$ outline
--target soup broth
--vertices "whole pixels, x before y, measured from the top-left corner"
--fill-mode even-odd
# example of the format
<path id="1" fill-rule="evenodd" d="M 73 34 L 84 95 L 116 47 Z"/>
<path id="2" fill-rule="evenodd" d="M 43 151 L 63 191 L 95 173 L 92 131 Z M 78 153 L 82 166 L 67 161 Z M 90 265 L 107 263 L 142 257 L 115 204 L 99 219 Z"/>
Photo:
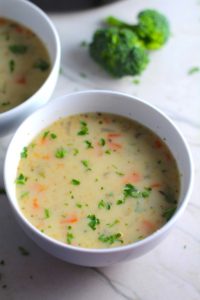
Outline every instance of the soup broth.
<path id="1" fill-rule="evenodd" d="M 149 129 L 134 121 L 120 116 L 102 113 L 87 113 L 89 114 L 75 115 L 60 119 L 45 129 L 28 145 L 23 146 L 16 181 L 16 192 L 20 208 L 28 220 L 41 232 L 64 243 L 85 248 L 106 248 L 126 245 L 145 238 L 163 226 L 171 217 L 176 210 L 179 194 L 179 174 L 175 160 L 165 143 Z"/>
<path id="2" fill-rule="evenodd" d="M 4 112 L 22 103 L 35 93 L 42 85 L 48 76 L 50 69 L 50 60 L 49 55 L 45 46 L 35 33 L 20 24 L 8 19 L 0 18 L 0 113 Z"/>

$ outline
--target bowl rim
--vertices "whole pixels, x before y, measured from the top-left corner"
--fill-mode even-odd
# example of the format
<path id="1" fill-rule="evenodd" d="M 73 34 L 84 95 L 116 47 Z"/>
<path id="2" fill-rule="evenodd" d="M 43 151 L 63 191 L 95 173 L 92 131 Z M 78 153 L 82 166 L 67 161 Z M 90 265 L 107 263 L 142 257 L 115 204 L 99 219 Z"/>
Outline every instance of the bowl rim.
<path id="1" fill-rule="evenodd" d="M 29 7 L 33 10 L 45 20 L 51 30 L 52 36 L 54 38 L 55 46 L 55 59 L 50 63 L 52 64 L 50 72 L 48 76 L 43 83 L 35 93 L 26 100 L 18 105 L 4 112 L 0 112 L 0 120 L 3 119 L 15 117 L 15 115 L 16 115 L 21 112 L 33 102 L 34 102 L 34 98 L 37 98 L 38 94 L 40 93 L 42 89 L 44 89 L 52 75 L 55 72 L 56 66 L 59 63 L 61 55 L 61 49 L 60 40 L 56 29 L 55 26 L 47 14 L 40 8 L 35 4 L 32 2 L 24 0 L 18 0 L 16 1 L 20 2 Z M 49 50 L 47 49 L 48 54 L 49 54 Z M 14 20 L 15 21 L 16 20 L 12 18 L 12 20 Z M 41 38 L 39 39 L 43 42 Z M 34 31 L 30 28 L 30 30 Z M 10 1 L 13 2 L 13 0 Z"/>
<path id="2" fill-rule="evenodd" d="M 37 236 L 44 241 L 52 244 L 52 246 L 58 247 L 63 249 L 66 251 L 71 250 L 80 253 L 101 254 L 105 254 L 123 252 L 130 250 L 136 249 L 141 246 L 144 246 L 149 244 L 160 237 L 161 238 L 172 226 L 177 220 L 183 212 L 188 203 L 189 199 L 191 195 L 194 181 L 194 168 L 192 156 L 187 142 L 184 136 L 170 118 L 163 112 L 152 104 L 138 97 L 136 97 L 126 93 L 110 90 L 83 90 L 85 91 L 71 92 L 59 97 L 48 103 L 34 112 L 25 119 L 18 128 L 13 137 L 10 143 L 7 151 L 5 160 L 4 165 L 4 183 L 6 192 L 8 196 L 9 202 L 12 208 L 17 215 L 17 216 L 24 225 Z M 7 162 L 9 159 L 10 152 L 9 150 L 13 142 L 15 135 L 23 129 L 24 123 L 28 120 L 32 118 L 42 111 L 45 113 L 45 110 L 50 106 L 55 105 L 56 100 L 62 101 L 61 99 L 68 97 L 79 95 L 92 94 L 97 94 L 101 94 L 112 95 L 124 97 L 134 101 L 139 102 L 155 111 L 171 124 L 174 129 L 178 134 L 180 138 L 184 144 L 190 167 L 189 171 L 189 182 L 187 191 L 183 200 L 181 204 L 177 208 L 171 219 L 168 221 L 160 228 L 145 238 L 141 240 L 136 241 L 130 244 L 109 248 L 88 248 L 73 246 L 57 240 L 39 231 L 35 226 L 31 224 L 21 211 L 20 208 L 15 206 L 14 201 L 10 193 L 10 185 L 14 183 L 9 182 L 8 177 Z"/>

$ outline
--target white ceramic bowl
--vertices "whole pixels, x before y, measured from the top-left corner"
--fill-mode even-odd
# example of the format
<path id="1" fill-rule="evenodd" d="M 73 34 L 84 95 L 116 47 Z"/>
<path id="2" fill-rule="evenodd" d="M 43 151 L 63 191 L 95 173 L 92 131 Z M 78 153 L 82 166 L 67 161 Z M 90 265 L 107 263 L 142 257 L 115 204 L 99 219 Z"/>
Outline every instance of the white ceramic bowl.
<path id="1" fill-rule="evenodd" d="M 118 262 L 135 258 L 147 252 L 157 245 L 168 233 L 184 210 L 188 201 L 191 191 L 193 180 L 193 168 L 190 153 L 187 145 L 182 135 L 171 121 L 160 111 L 148 103 L 132 97 L 125 94 L 108 91 L 97 91 L 91 91 L 79 92 L 67 95 L 48 104 L 27 118 L 19 128 L 15 134 L 9 146 L 6 157 L 4 172 L 5 187 L 12 209 L 17 220 L 28 235 L 40 246 L 48 252 L 66 261 L 76 264 L 88 266 L 107 266 Z M 84 113 L 87 112 L 105 112 L 117 114 L 131 118 L 143 124 L 149 128 L 162 138 L 165 138 L 168 146 L 176 159 L 181 177 L 181 188 L 180 197 L 177 210 L 173 217 L 162 228 L 143 240 L 124 246 L 108 249 L 85 249 L 67 245 L 44 235 L 38 230 L 25 218 L 20 209 L 16 198 L 15 189 L 15 181 L 17 172 L 17 168 L 20 158 L 20 153 L 23 145 L 29 144 L 36 135 L 47 126 L 59 118 L 73 114 Z"/>
<path id="2" fill-rule="evenodd" d="M 28 1 L 22 0 L 0 0 L 0 17 L 5 17 L 13 20 L 29 28 L 38 35 L 45 45 L 49 53 L 52 67 L 48 77 L 41 87 L 29 98 L 21 104 L 3 113 L 0 113 L 0 186 L 2 186 L 3 176 L 2 172 L 5 153 L 7 146 L 12 134 L 23 120 L 29 115 L 37 109 L 48 102 L 51 96 L 56 84 L 59 72 L 61 51 L 59 38 L 56 30 L 53 24 L 47 15 L 35 5 Z"/>

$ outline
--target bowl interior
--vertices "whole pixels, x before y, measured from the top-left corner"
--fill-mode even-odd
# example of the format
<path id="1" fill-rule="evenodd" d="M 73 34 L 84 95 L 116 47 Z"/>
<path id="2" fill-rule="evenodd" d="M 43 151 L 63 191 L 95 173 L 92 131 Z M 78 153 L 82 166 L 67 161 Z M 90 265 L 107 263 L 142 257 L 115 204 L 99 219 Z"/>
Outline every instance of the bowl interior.
<path id="1" fill-rule="evenodd" d="M 15 183 L 17 168 L 20 158 L 20 154 L 23 147 L 30 143 L 33 138 L 43 129 L 53 122 L 60 118 L 70 115 L 87 112 L 105 112 L 117 114 L 134 119 L 146 126 L 156 133 L 161 138 L 165 138 L 165 141 L 175 158 L 179 169 L 181 181 L 181 189 L 179 203 L 179 207 L 182 203 L 187 195 L 191 180 L 192 172 L 192 168 L 190 154 L 184 139 L 171 121 L 158 110 L 143 101 L 119 93 L 99 91 L 89 91 L 87 92 L 81 92 L 67 95 L 52 102 L 34 113 L 24 121 L 17 131 L 12 140 L 8 149 L 5 162 L 5 172 L 4 176 L 6 189 L 15 208 L 19 211 L 19 209 L 15 194 Z"/>
<path id="2" fill-rule="evenodd" d="M 47 47 L 52 63 L 55 61 L 57 51 L 57 47 L 55 39 L 55 31 L 49 19 L 43 11 L 33 4 L 28 1 L 21 0 L 16 2 L 15 0 L 7 0 L 5 1 L 0 1 L 0 16 L 5 17 L 12 19 L 29 28 L 37 34 Z"/>

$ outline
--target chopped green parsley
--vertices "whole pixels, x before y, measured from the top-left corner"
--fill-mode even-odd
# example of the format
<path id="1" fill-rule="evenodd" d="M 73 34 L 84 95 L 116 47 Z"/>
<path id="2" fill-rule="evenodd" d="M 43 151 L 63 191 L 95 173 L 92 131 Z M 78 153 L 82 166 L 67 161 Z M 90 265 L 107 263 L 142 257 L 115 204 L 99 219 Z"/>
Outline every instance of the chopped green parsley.
<path id="1" fill-rule="evenodd" d="M 104 243 L 113 244 L 114 242 L 118 242 L 123 243 L 123 240 L 121 238 L 121 233 L 117 233 L 115 234 L 109 235 L 101 234 L 98 239 L 102 242 Z"/>
<path id="2" fill-rule="evenodd" d="M 26 182 L 28 178 L 21 173 L 16 179 L 16 184 L 24 185 Z"/>
<path id="3" fill-rule="evenodd" d="M 85 135 L 88 135 L 89 134 L 89 130 L 86 122 L 84 121 L 80 121 L 81 128 L 80 131 L 76 134 L 81 136 Z"/>
<path id="4" fill-rule="evenodd" d="M 24 147 L 21 153 L 21 158 L 27 158 L 28 156 L 28 148 L 26 147 Z"/>
<path id="5" fill-rule="evenodd" d="M 20 44 L 12 44 L 14 45 L 10 45 L 9 48 L 10 51 L 15 54 L 25 54 L 27 52 L 28 48 L 26 45 Z"/>
<path id="6" fill-rule="evenodd" d="M 88 149 L 92 149 L 93 147 L 92 143 L 90 141 L 86 140 L 84 142 L 86 145 L 87 150 Z"/>
<path id="7" fill-rule="evenodd" d="M 76 179 L 72 179 L 71 182 L 73 185 L 80 185 L 80 181 Z"/>
<path id="8" fill-rule="evenodd" d="M 94 215 L 89 215 L 86 217 L 90 220 L 88 224 L 89 226 L 92 230 L 96 230 L 96 226 L 100 224 L 100 220 L 93 214 Z"/>
<path id="9" fill-rule="evenodd" d="M 65 157 L 67 153 L 66 149 L 65 149 L 62 147 L 61 147 L 57 149 L 55 153 L 55 157 L 61 159 Z"/>

